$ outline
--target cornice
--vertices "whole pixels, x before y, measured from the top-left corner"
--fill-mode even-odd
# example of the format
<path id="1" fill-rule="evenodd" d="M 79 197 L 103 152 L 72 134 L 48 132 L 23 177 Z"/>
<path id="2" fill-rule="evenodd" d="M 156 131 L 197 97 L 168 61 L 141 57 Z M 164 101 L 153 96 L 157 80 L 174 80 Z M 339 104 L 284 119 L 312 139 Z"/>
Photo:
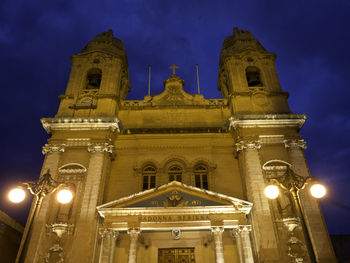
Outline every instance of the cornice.
<path id="1" fill-rule="evenodd" d="M 189 127 L 169 128 L 158 128 L 154 127 L 156 128 L 132 128 L 126 129 L 124 133 L 127 134 L 167 134 L 172 133 L 170 134 L 201 133 L 227 133 L 226 129 L 223 127 Z"/>
<path id="2" fill-rule="evenodd" d="M 257 91 L 251 90 L 253 91 L 236 92 L 234 92 L 230 95 L 234 97 L 245 96 L 251 96 L 255 94 L 257 92 L 263 92 L 268 96 L 282 96 L 286 98 L 290 97 L 288 92 L 279 92 L 273 91 L 259 90 L 255 90 Z"/>
<path id="3" fill-rule="evenodd" d="M 263 115 L 234 115 L 228 118 L 227 122 L 227 126 L 228 130 L 240 128 L 273 128 L 294 127 L 301 128 L 305 122 L 307 117 L 305 114 L 265 114 Z"/>
<path id="4" fill-rule="evenodd" d="M 119 98 L 116 94 L 108 93 L 99 93 L 92 95 L 97 98 L 106 98 L 119 99 Z M 64 99 L 73 99 L 75 98 L 73 94 L 62 94 L 58 96 L 59 100 L 62 101 Z M 82 95 L 86 95 L 84 94 L 79 94 Z M 88 93 L 87 95 L 89 95 Z"/>
<path id="5" fill-rule="evenodd" d="M 74 130 L 78 131 L 87 130 L 108 130 L 120 132 L 122 129 L 121 121 L 117 117 L 88 118 L 61 117 L 63 118 L 42 118 L 41 121 L 44 129 L 49 133 L 55 130 Z"/>

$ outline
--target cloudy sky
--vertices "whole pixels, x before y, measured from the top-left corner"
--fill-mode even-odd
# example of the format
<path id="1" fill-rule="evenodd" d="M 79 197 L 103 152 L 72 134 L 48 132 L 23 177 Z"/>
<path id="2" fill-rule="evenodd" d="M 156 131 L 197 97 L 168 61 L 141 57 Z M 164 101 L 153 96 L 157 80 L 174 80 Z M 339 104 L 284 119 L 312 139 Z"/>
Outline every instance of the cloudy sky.
<path id="1" fill-rule="evenodd" d="M 199 64 L 201 91 L 207 99 L 222 97 L 217 90 L 219 55 L 223 39 L 232 33 L 234 27 L 250 30 L 266 49 L 277 54 L 277 68 L 283 90 L 290 92 L 289 103 L 294 113 L 307 113 L 309 118 L 301 133 L 309 145 L 306 153 L 312 175 L 328 185 L 329 193 L 327 200 L 321 202 L 330 233 L 350 233 L 350 177 L 350 140 L 346 137 L 350 132 L 349 105 L 350 84 L 349 48 L 350 2 L 346 0 L 328 1 L 248 0 L 244 1 L 228 0 L 166 0 L 160 1 L 144 0 L 56 1 L 19 1 L 1 0 L 0 5 L 0 35 L 1 87 L 2 99 L 0 105 L 1 118 L 0 185 L 0 208 L 23 223 L 29 203 L 15 206 L 8 204 L 5 194 L 8 188 L 19 181 L 36 179 L 39 175 L 43 159 L 41 148 L 48 138 L 40 123 L 39 118 L 55 116 L 58 106 L 58 95 L 64 93 L 70 70 L 70 56 L 79 52 L 98 33 L 112 29 L 117 37 L 124 42 L 128 56 L 131 85 L 130 99 L 142 99 L 147 91 L 147 66 L 152 64 L 152 94 L 159 93 L 163 90 L 162 81 L 170 75 L 168 66 L 174 63 L 180 66 L 178 73 L 185 81 L 185 90 L 190 93 L 196 93 L 195 64 Z"/>

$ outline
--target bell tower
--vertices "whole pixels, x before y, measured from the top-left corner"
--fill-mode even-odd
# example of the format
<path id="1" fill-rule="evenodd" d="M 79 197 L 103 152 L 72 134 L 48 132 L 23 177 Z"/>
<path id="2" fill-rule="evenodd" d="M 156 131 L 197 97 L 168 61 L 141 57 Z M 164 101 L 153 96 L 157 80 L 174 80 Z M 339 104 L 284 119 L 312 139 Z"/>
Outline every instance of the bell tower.
<path id="1" fill-rule="evenodd" d="M 26 229 L 28 235 L 22 241 L 23 253 L 19 255 L 20 262 L 29 263 L 45 262 L 50 263 L 62 262 L 105 263 L 127 262 L 132 263 L 174 262 L 229 263 L 285 263 L 289 262 L 318 263 L 335 263 L 336 261 L 318 202 L 309 195 L 309 187 L 306 183 L 311 177 L 304 154 L 306 144 L 299 132 L 306 120 L 306 114 L 295 114 L 290 111 L 287 101 L 288 94 L 281 90 L 275 67 L 275 55 L 269 52 L 247 31 L 235 28 L 233 35 L 225 39 L 221 53 L 218 86 L 224 98 L 207 99 L 201 94 L 189 94 L 183 90 L 184 82 L 175 72 L 176 66 L 171 66 L 173 73 L 164 83 L 164 91 L 159 94 L 145 96 L 142 100 L 125 100 L 129 87 L 128 67 L 124 45 L 110 31 L 99 34 L 78 54 L 72 56 L 72 69 L 65 94 L 60 96 L 60 105 L 56 117 L 41 119 L 44 129 L 51 135 L 42 151 L 45 156 L 41 177 L 56 180 L 58 187 L 71 189 L 73 197 L 70 203 L 57 203 L 55 191 L 48 194 L 33 205 Z M 280 195 L 270 201 L 264 194 L 266 185 L 279 186 Z M 290 189 L 287 183 L 298 186 Z"/>
<path id="2" fill-rule="evenodd" d="M 80 53 L 71 57 L 72 67 L 67 87 L 65 94 L 59 97 L 61 102 L 56 117 L 109 117 L 116 116 L 118 111 L 118 105 L 121 99 L 125 99 L 130 88 L 129 81 L 128 67 L 126 53 L 122 41 L 113 36 L 112 30 L 97 35 L 92 41 L 91 40 Z"/>
<path id="3" fill-rule="evenodd" d="M 231 104 L 231 109 L 234 114 L 281 113 L 291 113 L 287 102 L 288 92 L 282 92 L 275 65 L 276 54 L 267 51 L 253 35 L 248 31 L 234 28 L 233 35 L 227 37 L 223 43 L 220 58 L 218 84 L 218 88 L 221 92 L 224 98 L 228 98 Z"/>

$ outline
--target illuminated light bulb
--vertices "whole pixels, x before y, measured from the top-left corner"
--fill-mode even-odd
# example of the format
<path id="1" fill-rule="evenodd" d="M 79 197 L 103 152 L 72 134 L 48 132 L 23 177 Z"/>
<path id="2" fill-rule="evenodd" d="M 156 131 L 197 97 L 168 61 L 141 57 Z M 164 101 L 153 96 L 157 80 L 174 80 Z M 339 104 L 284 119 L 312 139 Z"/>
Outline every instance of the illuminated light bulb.
<path id="1" fill-rule="evenodd" d="M 72 200 L 73 196 L 73 195 L 71 191 L 66 189 L 63 189 L 59 191 L 57 195 L 57 199 L 59 203 L 63 204 L 67 204 L 68 203 Z"/>
<path id="2" fill-rule="evenodd" d="M 23 189 L 19 188 L 14 188 L 16 189 L 13 189 L 9 192 L 8 197 L 11 202 L 15 203 L 19 203 L 23 201 L 26 195 L 25 191 Z"/>
<path id="3" fill-rule="evenodd" d="M 311 195 L 316 198 L 321 198 L 325 196 L 327 191 L 325 187 L 321 184 L 315 184 L 311 186 L 310 191 Z"/>
<path id="4" fill-rule="evenodd" d="M 264 192 L 267 198 L 268 197 L 270 199 L 276 199 L 278 197 L 279 193 L 279 188 L 275 185 L 270 185 L 265 188 Z"/>

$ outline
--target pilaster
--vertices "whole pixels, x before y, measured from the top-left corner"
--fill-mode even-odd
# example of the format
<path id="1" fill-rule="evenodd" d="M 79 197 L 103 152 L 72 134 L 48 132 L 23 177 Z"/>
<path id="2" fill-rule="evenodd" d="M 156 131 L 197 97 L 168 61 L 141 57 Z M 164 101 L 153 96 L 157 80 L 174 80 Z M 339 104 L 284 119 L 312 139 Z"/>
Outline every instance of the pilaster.
<path id="1" fill-rule="evenodd" d="M 241 169 L 244 175 L 246 189 L 248 201 L 253 202 L 253 207 L 251 215 L 252 223 L 254 229 L 255 239 L 255 246 L 257 250 L 259 260 L 263 262 L 276 262 L 279 258 L 279 254 L 272 215 L 268 200 L 264 194 L 265 185 L 264 178 L 259 155 L 259 150 L 261 146 L 260 142 L 256 140 L 250 141 L 240 141 L 235 144 Z"/>
<path id="2" fill-rule="evenodd" d="M 111 161 L 109 155 L 113 153 L 113 146 L 106 143 L 93 143 L 88 146 L 88 152 L 90 152 L 90 159 L 86 178 L 84 191 L 82 195 L 82 200 L 80 212 L 77 221 L 76 229 L 70 254 L 71 254 L 70 262 L 93 262 L 94 258 L 95 244 L 97 229 L 97 224 L 96 207 L 99 203 L 103 189 L 104 177 L 103 173 L 106 166 L 107 167 Z"/>
<path id="3" fill-rule="evenodd" d="M 309 189 L 308 184 L 304 189 L 299 191 L 300 199 L 305 220 L 313 247 L 317 262 L 323 263 L 330 262 L 336 262 L 336 260 L 332 246 L 326 226 L 318 202 L 315 198 L 311 197 L 309 193 Z M 294 170 L 297 174 L 305 177 L 309 177 L 310 173 L 308 168 L 304 154 L 304 150 L 306 149 L 306 143 L 304 140 L 294 139 L 284 140 L 285 146 L 288 151 L 289 158 Z"/>
<path id="4" fill-rule="evenodd" d="M 25 259 L 25 262 L 34 262 L 39 261 L 40 253 L 41 246 L 40 245 L 43 241 L 45 237 L 46 220 L 48 212 L 50 200 L 52 196 L 51 194 L 44 197 L 39 208 L 33 222 L 30 239 L 28 243 L 27 252 Z M 61 153 L 65 152 L 65 144 L 45 144 L 43 147 L 42 152 L 45 156 L 45 158 L 41 173 L 42 175 L 49 170 L 52 178 L 57 180 L 57 176 L 58 166 L 60 159 Z M 31 209 L 32 211 L 34 208 L 35 198 L 34 197 Z"/>

